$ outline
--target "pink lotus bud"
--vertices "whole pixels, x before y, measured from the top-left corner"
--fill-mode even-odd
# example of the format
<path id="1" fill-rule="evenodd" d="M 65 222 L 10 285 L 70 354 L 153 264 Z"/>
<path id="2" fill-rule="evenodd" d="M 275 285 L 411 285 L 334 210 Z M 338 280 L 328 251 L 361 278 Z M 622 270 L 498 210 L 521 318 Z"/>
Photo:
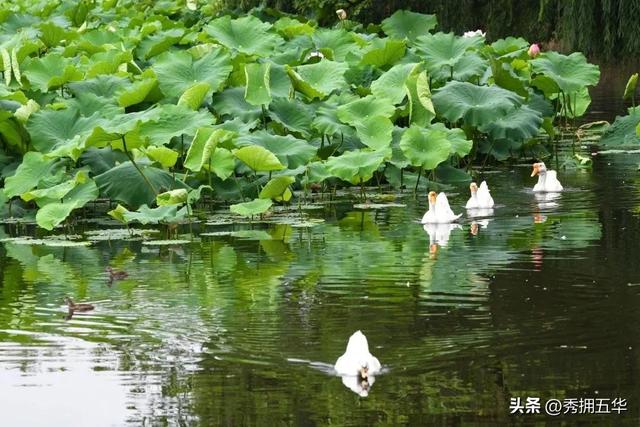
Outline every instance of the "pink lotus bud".
<path id="1" fill-rule="evenodd" d="M 532 43 L 528 50 L 528 54 L 531 58 L 535 58 L 540 52 L 541 51 L 539 45 L 534 43 L 533 45 Z"/>

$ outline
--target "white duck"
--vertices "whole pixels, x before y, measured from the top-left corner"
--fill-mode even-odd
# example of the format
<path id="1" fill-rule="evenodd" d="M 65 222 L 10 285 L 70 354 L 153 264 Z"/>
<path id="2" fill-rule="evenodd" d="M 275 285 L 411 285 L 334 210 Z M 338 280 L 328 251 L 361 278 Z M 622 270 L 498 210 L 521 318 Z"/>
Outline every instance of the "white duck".
<path id="1" fill-rule="evenodd" d="M 533 163 L 533 169 L 531 177 L 538 175 L 538 183 L 534 186 L 533 191 L 536 192 L 559 192 L 563 190 L 563 187 L 557 178 L 557 172 L 552 170 L 547 170 L 546 166 L 543 162 Z"/>
<path id="2" fill-rule="evenodd" d="M 466 209 L 483 209 L 492 208 L 494 205 L 494 201 L 490 193 L 488 186 L 484 180 L 480 185 L 479 188 L 475 182 L 470 183 L 470 188 L 471 196 L 466 204 Z"/>
<path id="3" fill-rule="evenodd" d="M 436 192 L 432 191 L 428 195 L 429 207 L 428 211 L 424 215 L 421 221 L 422 224 L 433 223 L 450 223 L 456 221 L 462 214 L 455 215 L 451 209 L 446 196 L 444 192 L 439 193 L 436 198 Z"/>
<path id="4" fill-rule="evenodd" d="M 379 373 L 381 369 L 381 365 L 377 358 L 370 353 L 367 340 L 364 334 L 359 329 L 350 337 L 347 346 L 345 353 L 339 357 L 335 364 L 334 368 L 337 373 L 342 376 L 354 376 L 366 380 L 371 376 Z"/>

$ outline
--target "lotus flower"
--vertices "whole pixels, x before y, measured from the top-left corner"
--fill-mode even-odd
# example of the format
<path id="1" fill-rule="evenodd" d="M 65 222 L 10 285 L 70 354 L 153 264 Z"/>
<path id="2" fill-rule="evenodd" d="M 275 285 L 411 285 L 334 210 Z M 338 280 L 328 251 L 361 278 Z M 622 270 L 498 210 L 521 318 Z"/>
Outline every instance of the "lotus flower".
<path id="1" fill-rule="evenodd" d="M 483 37 L 485 37 L 486 33 L 479 29 L 475 31 L 466 31 L 463 35 L 464 38 L 469 38 L 478 36 Z"/>
<path id="2" fill-rule="evenodd" d="M 347 18 L 347 14 L 345 10 L 343 9 L 338 9 L 337 11 L 336 9 L 336 14 L 338 17 L 338 19 L 342 21 L 346 19 Z"/>
<path id="3" fill-rule="evenodd" d="M 534 43 L 533 45 L 532 43 L 528 50 L 528 54 L 531 58 L 535 58 L 540 52 L 541 51 L 539 45 Z"/>

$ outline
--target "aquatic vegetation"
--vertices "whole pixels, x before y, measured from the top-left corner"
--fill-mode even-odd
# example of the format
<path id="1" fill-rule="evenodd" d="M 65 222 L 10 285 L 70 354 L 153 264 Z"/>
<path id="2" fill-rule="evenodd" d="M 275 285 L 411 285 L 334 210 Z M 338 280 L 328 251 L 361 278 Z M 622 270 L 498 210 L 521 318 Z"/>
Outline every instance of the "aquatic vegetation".
<path id="1" fill-rule="evenodd" d="M 521 148 L 538 146 L 542 129 L 552 136 L 554 121 L 582 115 L 591 101 L 586 87 L 596 85 L 600 72 L 579 53 L 564 55 L 551 51 L 537 52 L 525 39 L 507 38 L 487 44 L 481 30 L 461 36 L 437 31 L 436 16 L 398 10 L 378 26 L 365 27 L 347 19 L 347 11 L 338 9 L 336 27 L 321 28 L 315 22 L 261 8 L 243 16 L 215 15 L 213 7 L 181 6 L 176 2 L 155 2 L 152 6 L 133 1 L 63 2 L 17 2 L 12 3 L 0 22 L 3 81 L 0 85 L 0 176 L 4 182 L 0 198 L 5 216 L 36 208 L 35 221 L 49 231 L 73 220 L 101 198 L 114 202 L 107 213 L 121 223 L 174 224 L 192 219 L 194 209 L 220 201 L 230 204 L 230 212 L 252 218 L 293 200 L 295 190 L 319 186 L 358 185 L 365 200 L 364 185 L 370 181 L 400 187 L 409 182 L 418 190 L 423 172 L 430 187 L 470 179 L 465 169 L 481 154 L 500 160 L 518 156 Z"/>

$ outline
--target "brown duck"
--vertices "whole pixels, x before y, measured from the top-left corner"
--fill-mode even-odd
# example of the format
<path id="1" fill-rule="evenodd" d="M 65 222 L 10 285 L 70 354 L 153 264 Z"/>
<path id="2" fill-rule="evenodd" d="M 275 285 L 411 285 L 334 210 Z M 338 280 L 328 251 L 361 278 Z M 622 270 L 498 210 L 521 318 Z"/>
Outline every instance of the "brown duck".
<path id="1" fill-rule="evenodd" d="M 70 312 L 84 312 L 94 310 L 94 305 L 86 303 L 74 303 L 69 297 L 65 297 L 64 300 L 67 305 Z"/>
<path id="2" fill-rule="evenodd" d="M 105 269 L 109 276 L 108 280 L 110 283 L 117 280 L 122 280 L 128 277 L 128 273 L 124 271 L 119 271 L 113 270 L 112 266 L 107 266 Z"/>

